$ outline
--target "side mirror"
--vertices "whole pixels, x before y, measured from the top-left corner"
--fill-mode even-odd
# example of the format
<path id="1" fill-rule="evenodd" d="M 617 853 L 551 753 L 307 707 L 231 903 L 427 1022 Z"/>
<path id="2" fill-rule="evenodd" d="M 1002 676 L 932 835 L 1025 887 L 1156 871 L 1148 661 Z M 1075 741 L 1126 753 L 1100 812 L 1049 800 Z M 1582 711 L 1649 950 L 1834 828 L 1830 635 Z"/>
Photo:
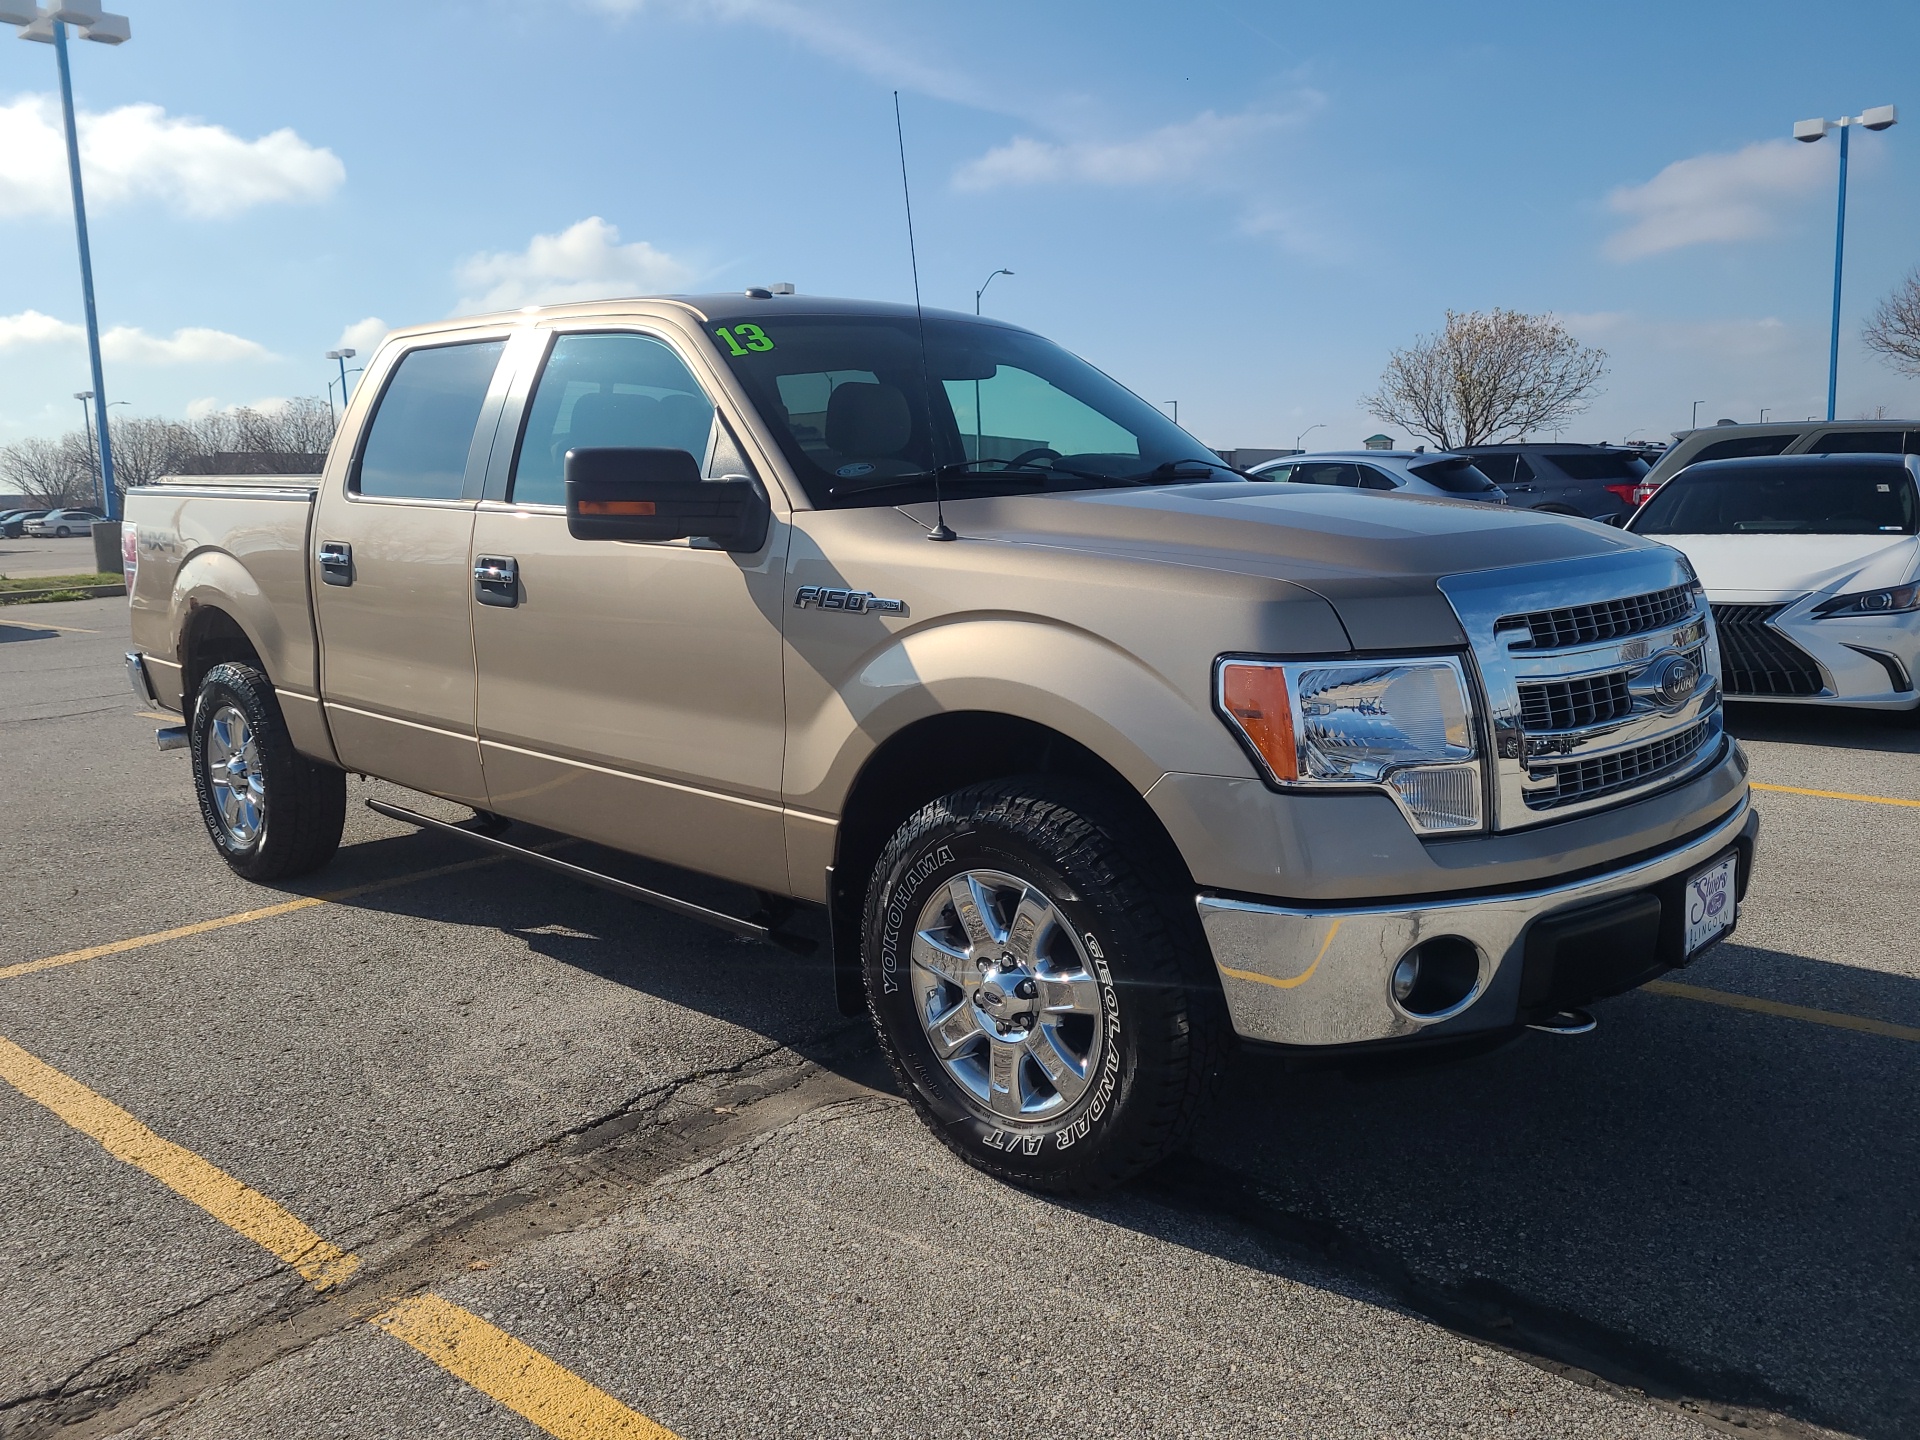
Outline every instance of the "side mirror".
<path id="1" fill-rule="evenodd" d="M 686 538 L 706 539 L 729 551 L 752 553 L 764 544 L 771 514 L 768 502 L 748 477 L 735 476 L 705 481 L 693 457 L 684 450 L 660 448 L 570 449 L 563 460 L 568 533 L 582 540 L 663 541 Z"/>

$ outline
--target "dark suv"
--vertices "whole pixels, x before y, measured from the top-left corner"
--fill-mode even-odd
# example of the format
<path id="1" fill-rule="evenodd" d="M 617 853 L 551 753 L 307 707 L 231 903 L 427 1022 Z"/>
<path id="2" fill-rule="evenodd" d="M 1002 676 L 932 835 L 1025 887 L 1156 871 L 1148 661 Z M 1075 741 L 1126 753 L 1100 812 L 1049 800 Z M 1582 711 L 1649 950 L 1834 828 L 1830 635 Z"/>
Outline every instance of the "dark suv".
<path id="1" fill-rule="evenodd" d="M 1634 490 L 1650 468 L 1639 452 L 1623 447 L 1590 444 L 1516 443 L 1459 448 L 1455 453 L 1468 457 L 1509 496 L 1511 505 L 1582 517 L 1620 526 L 1635 510 Z"/>

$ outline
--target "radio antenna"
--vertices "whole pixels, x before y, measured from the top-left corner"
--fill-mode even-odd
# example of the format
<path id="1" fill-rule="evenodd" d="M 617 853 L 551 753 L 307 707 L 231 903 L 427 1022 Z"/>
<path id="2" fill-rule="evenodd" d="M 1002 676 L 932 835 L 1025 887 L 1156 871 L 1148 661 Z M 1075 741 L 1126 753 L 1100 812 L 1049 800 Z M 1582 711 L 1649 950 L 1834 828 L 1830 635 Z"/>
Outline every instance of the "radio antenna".
<path id="1" fill-rule="evenodd" d="M 893 93 L 903 190 L 919 339 L 924 411 L 930 444 L 932 439 L 932 413 L 930 371 L 924 319 L 919 287 L 909 184 L 898 90 Z M 936 505 L 936 525 L 928 531 L 926 538 L 933 541 L 954 541 L 958 535 L 945 523 L 940 468 L 937 460 L 931 469 Z"/>

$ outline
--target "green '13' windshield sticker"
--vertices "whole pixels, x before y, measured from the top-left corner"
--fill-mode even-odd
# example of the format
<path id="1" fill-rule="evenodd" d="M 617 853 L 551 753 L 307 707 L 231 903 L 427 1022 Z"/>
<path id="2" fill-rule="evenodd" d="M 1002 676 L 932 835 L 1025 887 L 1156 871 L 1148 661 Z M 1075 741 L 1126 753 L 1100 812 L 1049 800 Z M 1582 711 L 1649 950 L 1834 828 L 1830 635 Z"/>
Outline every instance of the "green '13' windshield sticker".
<path id="1" fill-rule="evenodd" d="M 728 346 L 731 355 L 737 357 L 750 353 L 771 351 L 774 347 L 774 342 L 758 324 L 742 323 L 731 327 L 719 327 L 714 334 Z"/>

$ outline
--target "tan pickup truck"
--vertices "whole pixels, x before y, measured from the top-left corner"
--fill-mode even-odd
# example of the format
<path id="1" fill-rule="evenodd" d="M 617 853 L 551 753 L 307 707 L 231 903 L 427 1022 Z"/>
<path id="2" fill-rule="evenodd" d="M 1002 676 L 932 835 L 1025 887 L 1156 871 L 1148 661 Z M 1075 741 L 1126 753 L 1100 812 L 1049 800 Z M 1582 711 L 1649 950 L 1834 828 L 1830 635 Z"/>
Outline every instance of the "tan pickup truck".
<path id="1" fill-rule="evenodd" d="M 746 294 L 569 306 L 397 331 L 372 359 L 318 479 L 184 480 L 132 491 L 127 508 L 135 689 L 184 717 L 161 741 L 187 746 L 212 843 L 239 873 L 265 881 L 323 866 L 339 844 L 349 771 L 474 807 L 462 826 L 379 807 L 776 943 L 799 944 L 776 917 L 824 906 L 842 1005 L 869 1012 L 906 1095 L 958 1155 L 1011 1181 L 1061 1191 L 1113 1184 L 1168 1153 L 1201 1111 L 1234 1043 L 1333 1061 L 1399 1048 L 1487 1047 L 1534 1028 L 1590 1029 L 1584 1006 L 1682 964 L 1731 932 L 1757 837 L 1741 749 L 1723 730 L 1713 621 L 1678 553 L 1598 524 L 1528 512 L 1247 480 L 1106 375 L 1036 335 L 989 319 L 750 291 Z M 521 845 L 534 826 L 720 877 L 764 894 L 751 918 L 644 890 Z"/>

